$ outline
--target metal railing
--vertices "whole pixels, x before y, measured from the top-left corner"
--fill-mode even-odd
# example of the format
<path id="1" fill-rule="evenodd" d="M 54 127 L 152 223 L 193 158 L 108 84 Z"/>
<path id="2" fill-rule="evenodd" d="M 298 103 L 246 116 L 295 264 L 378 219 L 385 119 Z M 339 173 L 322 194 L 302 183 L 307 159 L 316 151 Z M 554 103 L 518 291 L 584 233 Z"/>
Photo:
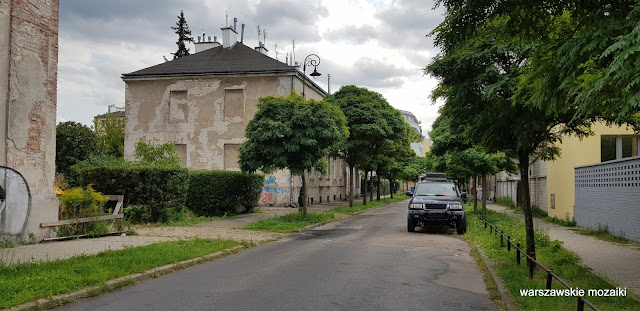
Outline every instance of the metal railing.
<path id="1" fill-rule="evenodd" d="M 489 228 L 489 233 L 500 239 L 500 247 L 503 247 L 505 238 L 506 240 L 507 252 L 511 251 L 512 245 L 516 250 L 516 261 L 518 265 L 521 265 L 521 253 L 525 256 L 529 270 L 529 278 L 532 279 L 536 268 L 538 268 L 546 272 L 546 289 L 550 290 L 553 279 L 555 279 L 569 290 L 574 289 L 552 271 L 553 269 L 545 267 L 544 265 L 537 261 L 534 253 L 532 252 L 529 254 L 522 250 L 520 243 L 514 243 L 509 234 L 505 236 L 503 230 L 498 232 L 498 226 L 488 222 L 484 215 L 480 214 L 475 214 L 484 222 L 484 229 Z M 583 311 L 585 304 L 595 311 L 599 311 L 596 307 L 582 296 L 578 296 L 577 307 L 577 311 Z"/>

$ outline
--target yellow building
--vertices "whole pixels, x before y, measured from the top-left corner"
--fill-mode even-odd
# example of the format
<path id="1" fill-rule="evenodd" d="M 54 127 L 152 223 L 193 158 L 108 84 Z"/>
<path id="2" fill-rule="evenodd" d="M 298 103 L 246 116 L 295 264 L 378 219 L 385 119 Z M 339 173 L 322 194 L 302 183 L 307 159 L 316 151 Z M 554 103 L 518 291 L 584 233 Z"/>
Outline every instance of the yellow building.
<path id="1" fill-rule="evenodd" d="M 565 137 L 560 145 L 561 155 L 556 161 L 536 161 L 532 164 L 529 172 L 531 196 L 532 203 L 547 211 L 549 216 L 563 219 L 567 218 L 571 219 L 574 215 L 575 197 L 574 167 L 618 159 L 636 156 L 640 155 L 640 136 L 629 127 L 610 127 L 600 123 L 592 125 L 592 131 L 596 134 L 581 140 L 575 137 Z"/>

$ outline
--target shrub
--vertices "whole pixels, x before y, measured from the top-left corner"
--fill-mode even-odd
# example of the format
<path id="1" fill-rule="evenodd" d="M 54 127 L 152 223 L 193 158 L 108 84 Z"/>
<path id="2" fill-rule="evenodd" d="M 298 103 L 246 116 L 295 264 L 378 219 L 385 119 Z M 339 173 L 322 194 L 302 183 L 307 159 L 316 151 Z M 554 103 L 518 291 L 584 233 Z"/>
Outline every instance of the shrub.
<path id="1" fill-rule="evenodd" d="M 149 206 L 150 221 L 166 221 L 170 208 L 179 209 L 184 208 L 186 199 L 188 182 L 188 173 L 186 169 L 174 167 L 150 166 L 134 163 L 124 163 L 120 164 L 110 164 L 102 166 L 87 166 L 78 168 L 81 182 L 86 185 L 92 184 L 95 189 L 106 194 L 125 194 L 125 205 L 135 204 Z"/>
<path id="2" fill-rule="evenodd" d="M 60 201 L 63 206 L 62 219 L 75 219 L 104 215 L 103 206 L 108 200 L 108 198 L 93 190 L 91 186 L 85 188 L 87 189 L 79 188 L 70 189 L 60 196 Z M 104 222 L 88 222 L 62 226 L 58 227 L 58 234 L 62 236 L 83 235 L 83 234 L 94 235 L 102 235 L 108 232 L 107 224 Z"/>
<path id="3" fill-rule="evenodd" d="M 249 213 L 257 206 L 260 193 L 264 183 L 264 176 L 259 174 L 250 174 L 237 172 L 221 171 L 191 171 L 189 174 L 189 187 L 186 206 L 200 216 L 219 216 L 227 214 Z"/>

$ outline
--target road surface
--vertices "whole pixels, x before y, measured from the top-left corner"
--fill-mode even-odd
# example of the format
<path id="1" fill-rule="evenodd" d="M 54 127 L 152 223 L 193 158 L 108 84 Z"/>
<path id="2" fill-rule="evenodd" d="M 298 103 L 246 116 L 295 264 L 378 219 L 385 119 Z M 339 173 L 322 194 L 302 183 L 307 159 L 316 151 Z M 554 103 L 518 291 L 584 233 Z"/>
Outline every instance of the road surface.
<path id="1" fill-rule="evenodd" d="M 497 310 L 486 291 L 482 276 L 473 260 L 468 253 L 469 247 L 449 230 L 408 233 L 406 229 L 406 201 L 402 201 L 338 222 L 326 225 L 210 262 L 198 265 L 121 289 L 117 291 L 64 306 L 59 310 L 456 310 Z"/>

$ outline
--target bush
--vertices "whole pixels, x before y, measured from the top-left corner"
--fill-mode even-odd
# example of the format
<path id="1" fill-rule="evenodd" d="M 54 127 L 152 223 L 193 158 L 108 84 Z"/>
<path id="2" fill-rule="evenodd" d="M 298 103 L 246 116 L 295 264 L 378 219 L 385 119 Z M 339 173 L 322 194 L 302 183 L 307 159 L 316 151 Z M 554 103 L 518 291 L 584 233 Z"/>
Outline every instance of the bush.
<path id="1" fill-rule="evenodd" d="M 108 200 L 108 198 L 95 191 L 89 185 L 86 189 L 80 188 L 70 189 L 60 196 L 60 201 L 63 206 L 61 219 L 78 219 L 88 217 L 104 215 L 103 206 Z M 60 236 L 67 236 L 88 234 L 89 235 L 100 235 L 108 233 L 108 228 L 106 222 L 88 222 L 62 226 L 57 229 Z"/>
<path id="2" fill-rule="evenodd" d="M 189 174 L 189 186 L 186 206 L 200 216 L 221 216 L 227 214 L 249 213 L 257 206 L 260 193 L 264 183 L 264 176 L 259 174 L 250 174 L 237 172 L 221 171 L 191 171 Z"/>
<path id="3" fill-rule="evenodd" d="M 149 221 L 165 221 L 171 212 L 170 209 L 184 209 L 186 199 L 188 182 L 188 170 L 181 168 L 173 167 L 149 166 L 136 163 L 123 163 L 115 163 L 99 166 L 84 166 L 77 169 L 82 185 L 92 184 L 96 190 L 112 195 L 121 194 L 125 195 L 125 205 L 143 205 L 149 207 Z"/>

